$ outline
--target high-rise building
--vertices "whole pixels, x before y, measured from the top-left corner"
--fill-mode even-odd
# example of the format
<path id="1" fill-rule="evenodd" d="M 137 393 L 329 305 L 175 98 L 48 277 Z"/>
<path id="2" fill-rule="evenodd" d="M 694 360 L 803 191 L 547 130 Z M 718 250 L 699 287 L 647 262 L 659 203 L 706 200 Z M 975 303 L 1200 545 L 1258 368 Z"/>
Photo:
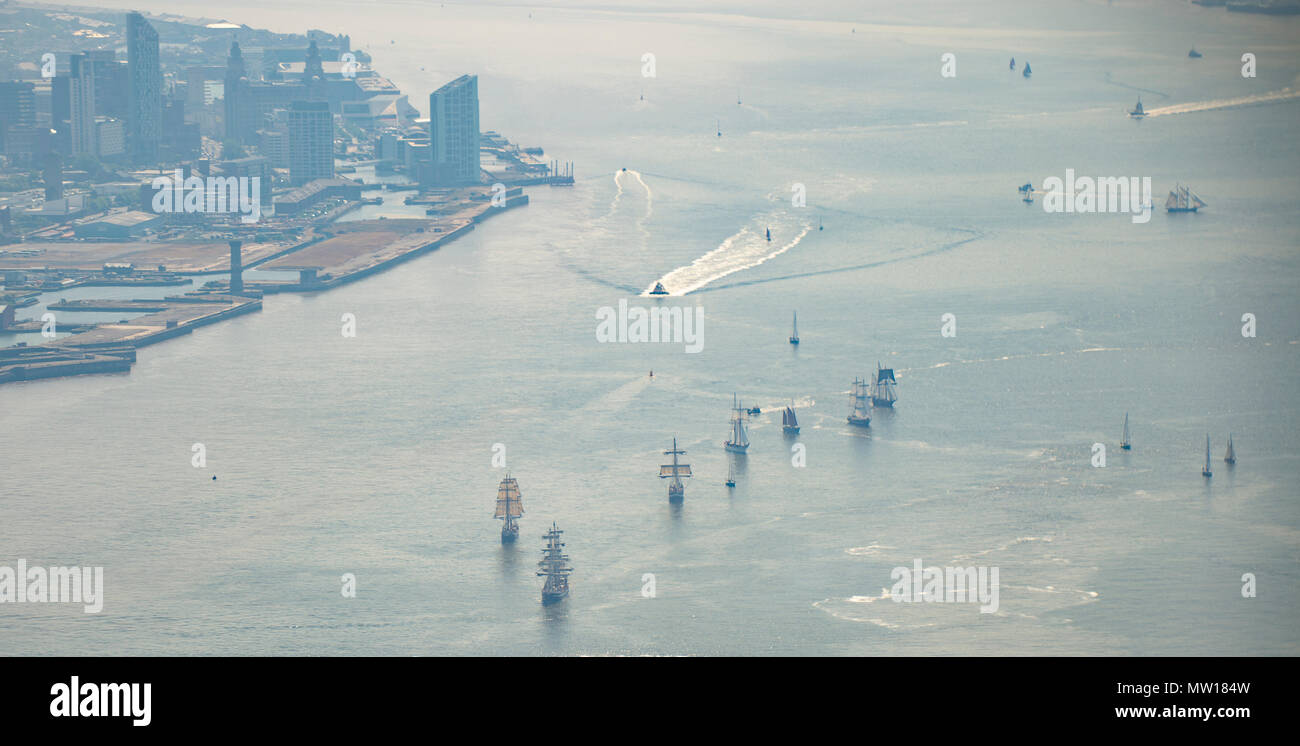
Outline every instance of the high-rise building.
<path id="1" fill-rule="evenodd" d="M 477 85 L 477 76 L 464 75 L 438 89 L 430 95 L 429 124 L 431 159 L 431 181 L 438 185 L 471 184 L 480 182 L 479 127 L 479 115 Z"/>
<path id="2" fill-rule="evenodd" d="M 327 102 L 294 101 L 288 113 L 289 153 L 290 182 L 294 185 L 301 185 L 316 179 L 334 177 L 333 146 L 333 118 Z"/>
<path id="3" fill-rule="evenodd" d="M 247 84 L 246 71 L 241 50 L 237 42 L 232 42 L 227 61 L 224 77 L 224 111 L 225 135 L 227 139 L 241 144 L 244 137 L 243 127 L 245 120 L 242 112 L 241 89 Z"/>
<path id="4" fill-rule="evenodd" d="M 9 141 L 5 134 L 11 128 L 16 130 L 32 128 L 36 125 L 36 109 L 34 87 L 31 82 L 0 82 L 0 152 L 8 153 Z"/>
<path id="5" fill-rule="evenodd" d="M 127 13 L 127 36 L 129 88 L 128 127 L 128 143 L 132 159 L 139 163 L 152 163 L 158 160 L 162 113 L 162 79 L 159 54 L 159 41 L 157 31 L 137 12 Z"/>
<path id="6" fill-rule="evenodd" d="M 95 65 L 83 53 L 71 56 L 68 86 L 70 137 L 70 155 L 98 155 L 95 99 Z"/>

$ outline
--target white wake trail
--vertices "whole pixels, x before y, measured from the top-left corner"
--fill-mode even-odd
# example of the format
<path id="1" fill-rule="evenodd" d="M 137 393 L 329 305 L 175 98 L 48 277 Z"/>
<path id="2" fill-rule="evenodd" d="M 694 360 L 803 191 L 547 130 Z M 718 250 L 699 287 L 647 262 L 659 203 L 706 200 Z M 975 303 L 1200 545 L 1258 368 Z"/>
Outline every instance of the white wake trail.
<path id="1" fill-rule="evenodd" d="M 793 248 L 810 232 L 812 226 L 805 224 L 797 235 L 789 242 L 774 248 L 764 235 L 755 232 L 746 227 L 724 240 L 717 248 L 698 258 L 688 265 L 672 270 L 657 281 L 673 296 L 685 295 L 728 275 L 757 266 Z M 651 283 L 642 294 L 647 295 L 656 283 Z"/>
<path id="2" fill-rule="evenodd" d="M 1226 99 L 1178 104 L 1147 110 L 1147 118 L 1169 115 L 1190 113 L 1273 103 L 1290 100 L 1300 97 L 1300 91 L 1295 91 L 1288 88 L 1280 91 Z"/>

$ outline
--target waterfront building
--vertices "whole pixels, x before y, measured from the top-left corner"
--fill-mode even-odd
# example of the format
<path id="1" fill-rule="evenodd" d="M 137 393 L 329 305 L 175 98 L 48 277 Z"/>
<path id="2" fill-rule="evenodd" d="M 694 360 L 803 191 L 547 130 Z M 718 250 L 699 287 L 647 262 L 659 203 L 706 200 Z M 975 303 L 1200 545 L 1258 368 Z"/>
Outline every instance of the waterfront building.
<path id="1" fill-rule="evenodd" d="M 429 110 L 430 164 L 428 179 L 433 185 L 444 186 L 478 183 L 481 179 L 479 148 L 479 108 L 476 75 L 463 75 L 431 93 Z"/>
<path id="2" fill-rule="evenodd" d="M 295 101 L 288 112 L 289 154 L 290 181 L 294 185 L 301 185 L 317 179 L 326 179 L 334 177 L 333 142 L 333 118 L 327 102 Z"/>

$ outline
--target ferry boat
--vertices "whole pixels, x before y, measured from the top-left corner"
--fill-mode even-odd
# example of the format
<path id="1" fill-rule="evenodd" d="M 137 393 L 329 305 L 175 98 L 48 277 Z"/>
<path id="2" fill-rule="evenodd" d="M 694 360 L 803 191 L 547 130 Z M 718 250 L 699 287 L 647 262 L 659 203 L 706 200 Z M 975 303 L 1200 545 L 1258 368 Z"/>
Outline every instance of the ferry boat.
<path id="1" fill-rule="evenodd" d="M 792 333 L 789 339 L 789 343 L 797 346 L 800 342 L 797 327 L 797 311 L 793 313 L 792 329 Z"/>
<path id="2" fill-rule="evenodd" d="M 1135 109 L 1129 112 L 1129 117 L 1139 119 L 1147 116 L 1139 96 Z"/>
<path id="3" fill-rule="evenodd" d="M 516 519 L 523 514 L 520 492 L 516 480 L 508 475 L 499 484 L 494 517 L 504 521 L 501 533 L 501 543 L 514 543 L 517 539 L 519 532 L 519 527 Z"/>
<path id="4" fill-rule="evenodd" d="M 724 443 L 724 447 L 728 452 L 745 454 L 750 444 L 744 426 L 743 421 L 747 411 L 737 400 L 733 392 L 733 414 L 731 418 L 731 437 Z"/>
<path id="5" fill-rule="evenodd" d="M 567 564 L 570 558 L 562 552 L 566 542 L 560 541 L 563 531 L 553 522 L 552 528 L 542 537 L 548 542 L 543 550 L 543 559 L 538 563 L 540 568 L 537 575 L 546 578 L 542 592 L 542 604 L 547 605 L 557 603 L 569 595 L 569 587 L 568 576 L 574 569 Z"/>
<path id="6" fill-rule="evenodd" d="M 849 425 L 860 427 L 869 427 L 871 419 L 870 398 L 867 381 L 855 377 L 851 397 L 851 412 L 847 419 Z"/>
<path id="7" fill-rule="evenodd" d="M 1210 465 L 1210 439 L 1207 433 L 1206 440 L 1206 445 L 1205 462 L 1202 473 L 1205 478 L 1212 478 L 1212 473 Z"/>
<path id="8" fill-rule="evenodd" d="M 798 434 L 800 430 L 793 404 L 784 408 L 782 420 L 783 434 Z"/>
<path id="9" fill-rule="evenodd" d="M 878 364 L 878 373 L 872 397 L 873 406 L 893 407 L 897 400 L 896 389 L 896 381 L 893 369 L 884 369 Z"/>
<path id="10" fill-rule="evenodd" d="M 1236 461 L 1236 457 L 1231 434 L 1230 433 L 1224 460 L 1228 465 L 1235 465 Z"/>
<path id="11" fill-rule="evenodd" d="M 1171 190 L 1165 204 L 1168 213 L 1196 213 L 1199 208 L 1209 206 L 1187 187 L 1176 185 L 1174 190 Z"/>
<path id="12" fill-rule="evenodd" d="M 684 476 L 688 478 L 692 476 L 690 464 L 680 464 L 677 457 L 687 452 L 678 448 L 674 436 L 672 449 L 662 452 L 666 455 L 672 455 L 672 464 L 660 465 L 660 479 L 671 479 L 668 488 L 668 494 L 670 502 L 681 502 L 684 497 L 684 486 L 681 480 Z"/>
<path id="13" fill-rule="evenodd" d="M 657 282 L 653 290 L 650 291 L 649 295 L 661 295 L 665 296 L 670 293 L 666 290 L 661 282 Z"/>
<path id="14" fill-rule="evenodd" d="M 1122 450 L 1131 450 L 1131 444 L 1128 413 L 1126 412 L 1124 420 L 1122 439 L 1120 446 Z"/>

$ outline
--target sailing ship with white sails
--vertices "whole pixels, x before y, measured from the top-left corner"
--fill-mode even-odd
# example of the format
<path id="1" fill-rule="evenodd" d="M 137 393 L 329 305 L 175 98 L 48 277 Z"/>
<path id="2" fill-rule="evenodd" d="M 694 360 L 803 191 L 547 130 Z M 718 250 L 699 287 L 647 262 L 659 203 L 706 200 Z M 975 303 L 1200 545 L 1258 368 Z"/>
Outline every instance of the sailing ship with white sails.
<path id="1" fill-rule="evenodd" d="M 543 537 L 548 542 L 543 550 L 543 559 L 538 563 L 540 569 L 536 574 L 545 578 L 542 594 L 542 604 L 549 605 L 560 601 L 569 595 L 568 575 L 574 570 L 568 564 L 569 556 L 562 553 L 566 543 L 560 540 L 563 532 L 554 522 L 552 526 Z"/>
<path id="2" fill-rule="evenodd" d="M 867 381 L 859 378 L 855 378 L 851 395 L 851 412 L 847 419 L 849 425 L 860 427 L 869 427 L 871 419 L 871 412 L 869 387 Z"/>
<path id="3" fill-rule="evenodd" d="M 874 389 L 872 393 L 872 400 L 873 406 L 893 407 L 897 400 L 896 387 L 896 381 L 893 369 L 885 369 L 878 364 L 878 371 Z"/>
<path id="4" fill-rule="evenodd" d="M 792 329 L 792 333 L 789 339 L 790 344 L 794 345 L 798 345 L 800 341 L 797 329 L 797 311 L 793 312 Z"/>
<path id="5" fill-rule="evenodd" d="M 684 477 L 688 478 L 692 476 L 691 465 L 679 463 L 678 456 L 686 453 L 686 451 L 678 449 L 674 436 L 672 449 L 664 451 L 664 455 L 672 455 L 672 463 L 660 465 L 660 479 L 669 479 L 668 494 L 670 502 L 680 502 L 684 497 L 684 485 L 681 480 Z"/>
<path id="6" fill-rule="evenodd" d="M 1129 424 L 1129 417 L 1127 411 L 1124 420 L 1122 439 L 1120 446 L 1122 450 L 1131 450 L 1131 442 Z"/>
<path id="7" fill-rule="evenodd" d="M 1177 185 L 1170 192 L 1165 205 L 1167 212 L 1174 213 L 1197 212 L 1199 208 L 1208 206 L 1199 196 L 1187 187 Z"/>
<path id="8" fill-rule="evenodd" d="M 519 527 L 517 520 L 523 513 L 521 498 L 517 480 L 508 475 L 499 484 L 494 517 L 504 521 L 501 533 L 501 543 L 514 543 L 519 535 Z"/>
<path id="9" fill-rule="evenodd" d="M 733 392 L 733 413 L 731 419 L 731 437 L 724 443 L 724 447 L 728 452 L 745 454 L 750 444 L 744 426 L 744 419 L 748 412 L 738 401 Z"/>

